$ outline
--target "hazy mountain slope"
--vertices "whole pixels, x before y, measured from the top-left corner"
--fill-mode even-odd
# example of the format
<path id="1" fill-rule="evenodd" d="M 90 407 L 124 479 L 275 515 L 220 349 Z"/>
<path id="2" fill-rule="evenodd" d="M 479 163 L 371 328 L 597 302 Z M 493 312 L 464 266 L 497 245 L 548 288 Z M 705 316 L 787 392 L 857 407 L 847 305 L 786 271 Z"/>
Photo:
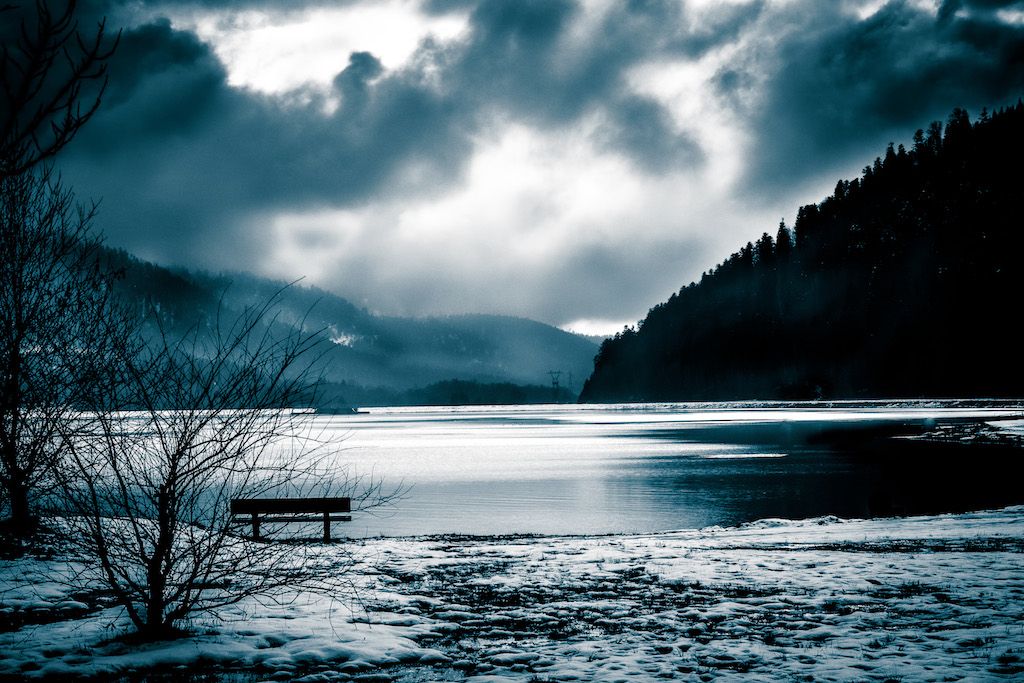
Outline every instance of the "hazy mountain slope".
<path id="1" fill-rule="evenodd" d="M 1024 235 L 1020 198 L 1024 180 L 1024 105 L 1018 105 L 971 123 L 965 111 L 955 109 L 946 126 L 933 123 L 928 132 L 918 131 L 912 150 L 890 147 L 856 180 L 839 182 L 833 196 L 799 210 L 794 232 L 781 225 L 775 239 L 767 234 L 650 311 L 640 326 L 603 343 L 580 400 L 591 401 L 841 397 L 1024 396 L 1024 365 L 1020 360 L 1019 314 L 1024 286 Z"/>
<path id="2" fill-rule="evenodd" d="M 589 340 L 536 321 L 504 316 L 474 315 L 428 318 L 385 317 L 373 314 L 336 295 L 299 283 L 290 285 L 246 274 L 213 275 L 163 267 L 134 258 L 123 252 L 111 252 L 111 259 L 126 272 L 119 286 L 124 296 L 140 305 L 150 300 L 170 328 L 189 326 L 199 320 L 206 324 L 214 319 L 220 305 L 230 314 L 279 294 L 276 322 L 284 329 L 301 324 L 308 331 L 322 331 L 324 339 L 324 370 L 327 381 L 370 388 L 408 389 L 452 379 L 494 383 L 550 384 L 548 370 L 562 371 L 564 385 L 571 374 L 577 386 L 590 370 L 597 347 Z"/>
<path id="3" fill-rule="evenodd" d="M 588 340 L 536 321 L 511 317 L 480 314 L 421 319 L 379 318 L 381 337 L 399 346 L 402 352 L 399 357 L 414 365 L 439 369 L 447 376 L 470 376 L 491 381 L 509 381 L 525 384 L 546 384 L 549 380 L 548 371 L 561 371 L 563 383 L 568 383 L 570 374 L 578 385 L 590 370 L 598 346 Z"/>

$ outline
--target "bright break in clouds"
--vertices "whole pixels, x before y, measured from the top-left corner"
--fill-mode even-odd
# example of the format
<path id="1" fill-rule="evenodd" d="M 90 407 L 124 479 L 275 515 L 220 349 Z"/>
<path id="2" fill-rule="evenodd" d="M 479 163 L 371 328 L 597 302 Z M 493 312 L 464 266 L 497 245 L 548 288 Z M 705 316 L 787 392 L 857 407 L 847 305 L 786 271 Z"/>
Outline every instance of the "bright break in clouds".
<path id="1" fill-rule="evenodd" d="M 467 312 L 512 313 L 590 332 L 604 332 L 641 317 L 648 308 L 808 202 L 824 198 L 839 176 L 853 176 L 891 141 L 907 142 L 915 129 L 961 105 L 972 111 L 1014 102 L 1024 91 L 1024 3 L 991 0 L 822 3 L 816 0 L 571 2 L 567 0 L 361 1 L 299 4 L 206 0 L 139 3 L 95 0 L 89 12 L 124 28 L 102 110 L 67 151 L 62 168 L 81 196 L 102 199 L 101 224 L 110 242 L 153 260 L 207 269 L 245 270 L 290 280 L 301 277 L 380 312 L 421 315 Z"/>

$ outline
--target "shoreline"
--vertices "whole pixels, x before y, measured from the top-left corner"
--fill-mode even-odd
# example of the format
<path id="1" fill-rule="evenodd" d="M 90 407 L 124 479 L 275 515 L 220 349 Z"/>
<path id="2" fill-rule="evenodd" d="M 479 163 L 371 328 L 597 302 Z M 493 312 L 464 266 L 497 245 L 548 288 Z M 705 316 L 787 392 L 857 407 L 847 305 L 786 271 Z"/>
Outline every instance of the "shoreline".
<path id="1" fill-rule="evenodd" d="M 450 536 L 364 539 L 345 545 L 365 562 L 353 596 L 332 600 L 300 595 L 289 605 L 240 605 L 220 621 L 194 622 L 195 636 L 137 647 L 113 639 L 124 625 L 117 610 L 60 593 L 51 580 L 60 560 L 0 561 L 0 614 L 34 610 L 55 620 L 0 633 L 0 680 L 53 680 L 70 675 L 130 680 L 158 672 L 220 680 L 362 681 L 470 680 L 475 681 L 720 679 L 769 680 L 810 675 L 828 680 L 941 680 L 953 676 L 973 680 L 1005 680 L 1024 671 L 1024 505 L 970 513 L 862 520 L 826 517 L 803 520 L 768 519 L 735 527 L 637 534 L 468 538 Z"/>

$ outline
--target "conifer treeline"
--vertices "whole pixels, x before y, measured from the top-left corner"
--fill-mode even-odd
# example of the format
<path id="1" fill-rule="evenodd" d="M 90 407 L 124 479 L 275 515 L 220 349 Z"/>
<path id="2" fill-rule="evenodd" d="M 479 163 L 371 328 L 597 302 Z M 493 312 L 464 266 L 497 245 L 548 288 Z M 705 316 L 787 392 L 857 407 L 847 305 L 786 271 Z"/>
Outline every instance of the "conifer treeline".
<path id="1" fill-rule="evenodd" d="M 838 182 L 834 194 L 820 203 L 800 207 L 793 231 L 781 223 L 775 237 L 765 234 L 649 312 L 635 330 L 630 328 L 603 343 L 580 401 L 719 400 L 753 398 L 1000 396 L 1024 396 L 1024 336 L 1020 331 L 1024 309 L 1024 170 L 1024 105 L 1019 104 L 971 122 L 966 110 L 954 109 L 945 126 L 938 122 L 915 134 L 912 150 L 892 146 L 856 179 Z"/>

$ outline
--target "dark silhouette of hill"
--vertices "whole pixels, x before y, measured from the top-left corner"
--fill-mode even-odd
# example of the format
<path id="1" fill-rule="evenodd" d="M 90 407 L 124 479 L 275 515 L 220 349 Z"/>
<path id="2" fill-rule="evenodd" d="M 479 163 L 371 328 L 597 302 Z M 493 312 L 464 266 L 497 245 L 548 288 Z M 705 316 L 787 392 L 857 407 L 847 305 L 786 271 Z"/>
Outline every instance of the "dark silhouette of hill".
<path id="1" fill-rule="evenodd" d="M 966 111 L 955 108 L 944 126 L 937 122 L 915 135 L 912 149 L 892 145 L 857 179 L 839 182 L 832 197 L 800 208 L 793 231 L 781 223 L 775 237 L 766 233 L 650 311 L 643 322 L 602 343 L 580 401 L 713 400 L 755 398 L 1007 396 L 1024 395 L 1024 367 L 1020 323 L 1024 285 L 1024 218 L 1024 105 L 1019 104 L 971 122 Z"/>
<path id="2" fill-rule="evenodd" d="M 155 310 L 161 325 L 174 335 L 197 325 L 213 325 L 221 306 L 227 320 L 248 305 L 258 305 L 278 293 L 279 299 L 274 322 L 283 334 L 296 326 L 322 333 L 322 370 L 328 406 L 437 402 L 446 396 L 469 395 L 474 402 L 505 403 L 511 395 L 523 395 L 535 402 L 551 400 L 548 370 L 561 370 L 564 378 L 571 374 L 580 379 L 588 374 L 597 345 L 580 336 L 532 320 L 498 315 L 464 315 L 424 318 L 379 316 L 319 288 L 281 282 L 241 273 L 217 275 L 164 267 L 138 259 L 123 251 L 110 250 L 107 258 L 124 273 L 117 286 L 123 299 L 142 313 Z M 453 380 L 465 382 L 452 392 L 447 385 L 429 386 Z M 547 393 L 529 385 L 547 386 Z M 512 391 L 511 385 L 522 386 L 522 391 Z"/>

